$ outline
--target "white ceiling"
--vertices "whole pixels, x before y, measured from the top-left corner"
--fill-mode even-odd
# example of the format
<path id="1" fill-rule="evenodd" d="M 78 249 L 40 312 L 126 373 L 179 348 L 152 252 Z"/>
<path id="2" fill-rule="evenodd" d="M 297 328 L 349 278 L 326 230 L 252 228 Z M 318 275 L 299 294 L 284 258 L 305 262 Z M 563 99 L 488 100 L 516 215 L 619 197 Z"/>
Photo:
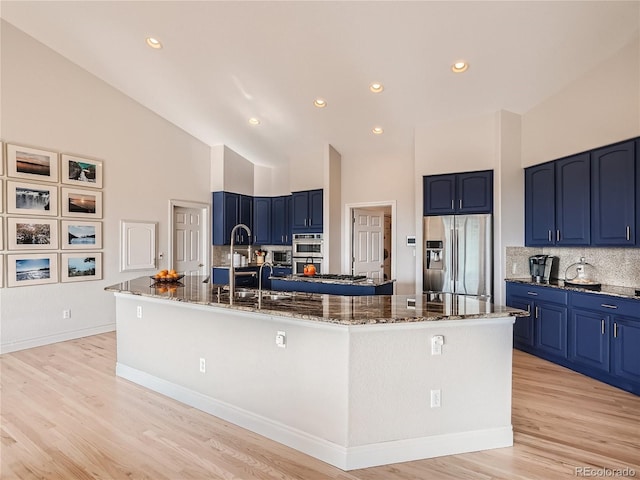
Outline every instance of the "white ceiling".
<path id="1" fill-rule="evenodd" d="M 1 17 L 209 145 L 225 144 L 258 165 L 276 165 L 316 158 L 328 142 L 346 158 L 382 155 L 386 158 L 413 155 L 414 127 L 503 110 L 524 113 L 616 52 L 639 34 L 640 2 L 530 1 L 493 2 L 423 1 L 295 1 L 289 2 L 243 1 L 38 2 L 1 1 Z M 469 61 L 470 69 L 465 74 L 453 75 L 449 66 L 460 58 Z M 151 50 L 144 39 L 152 34 L 164 43 L 163 50 Z M 377 96 L 369 92 L 368 85 L 375 80 L 384 83 L 385 91 Z M 311 103 L 319 95 L 329 102 L 325 109 L 316 109 Z M 248 117 L 258 117 L 262 123 L 256 128 L 247 123 Z M 373 136 L 371 127 L 383 126 L 385 135 Z"/>

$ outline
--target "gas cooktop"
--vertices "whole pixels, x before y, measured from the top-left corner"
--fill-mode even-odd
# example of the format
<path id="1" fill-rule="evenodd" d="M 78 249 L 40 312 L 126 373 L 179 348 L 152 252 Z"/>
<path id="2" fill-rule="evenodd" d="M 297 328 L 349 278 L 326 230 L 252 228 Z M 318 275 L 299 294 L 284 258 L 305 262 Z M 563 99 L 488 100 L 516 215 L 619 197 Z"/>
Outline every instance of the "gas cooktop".
<path id="1" fill-rule="evenodd" d="M 365 280 L 368 278 L 364 275 L 357 275 L 335 274 L 316 274 L 307 278 L 323 280 L 329 280 L 351 282 L 357 282 Z M 298 274 L 299 277 L 305 277 L 305 274 Z"/>

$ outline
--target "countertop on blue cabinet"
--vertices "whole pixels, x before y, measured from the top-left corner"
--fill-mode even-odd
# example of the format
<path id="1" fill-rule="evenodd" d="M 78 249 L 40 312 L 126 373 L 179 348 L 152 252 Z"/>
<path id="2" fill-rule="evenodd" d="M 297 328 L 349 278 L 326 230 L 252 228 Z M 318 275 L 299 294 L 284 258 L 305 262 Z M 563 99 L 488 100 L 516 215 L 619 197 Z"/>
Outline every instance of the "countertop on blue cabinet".
<path id="1" fill-rule="evenodd" d="M 572 285 L 566 285 L 565 281 L 557 279 L 546 282 L 537 282 L 533 281 L 529 278 L 506 278 L 504 281 L 542 287 L 547 287 L 580 292 L 634 299 L 640 303 L 640 297 L 635 293 L 640 289 L 640 285 L 636 287 L 630 287 L 610 285 L 601 285 L 600 290 L 595 290 L 577 287 Z"/>

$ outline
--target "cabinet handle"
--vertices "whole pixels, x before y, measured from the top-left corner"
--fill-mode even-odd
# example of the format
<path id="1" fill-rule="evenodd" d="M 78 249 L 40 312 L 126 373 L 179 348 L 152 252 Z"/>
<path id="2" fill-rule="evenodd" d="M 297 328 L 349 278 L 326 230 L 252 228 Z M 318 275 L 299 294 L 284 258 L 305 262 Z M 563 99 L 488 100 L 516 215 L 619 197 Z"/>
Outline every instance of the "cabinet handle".
<path id="1" fill-rule="evenodd" d="M 618 307 L 614 305 L 605 304 L 601 304 L 601 307 L 613 309 L 617 309 Z"/>
<path id="2" fill-rule="evenodd" d="M 461 198 L 459 201 L 459 209 L 462 209 L 463 203 Z"/>
<path id="3" fill-rule="evenodd" d="M 535 308 L 535 317 L 536 319 L 539 318 L 539 308 L 537 305 Z"/>
<path id="4" fill-rule="evenodd" d="M 454 210 L 455 206 L 454 208 L 454 201 L 452 198 L 451 203 L 451 210 Z"/>
<path id="5" fill-rule="evenodd" d="M 627 225 L 626 228 L 626 240 L 629 241 L 631 236 L 631 230 L 629 225 Z"/>
<path id="6" fill-rule="evenodd" d="M 601 319 L 601 334 L 604 335 L 605 333 L 605 320 L 603 319 Z"/>
<path id="7" fill-rule="evenodd" d="M 614 322 L 614 338 L 617 338 L 618 336 L 618 327 L 617 322 Z"/>
<path id="8" fill-rule="evenodd" d="M 527 294 L 533 296 L 537 296 L 538 294 L 539 293 L 531 292 L 528 291 Z"/>
<path id="9" fill-rule="evenodd" d="M 556 230 L 556 242 L 559 242 L 561 237 L 560 234 L 560 230 L 558 230 L 560 229 Z"/>
<path id="10" fill-rule="evenodd" d="M 551 242 L 552 242 L 552 231 L 550 230 L 548 230 L 548 241 Z"/>

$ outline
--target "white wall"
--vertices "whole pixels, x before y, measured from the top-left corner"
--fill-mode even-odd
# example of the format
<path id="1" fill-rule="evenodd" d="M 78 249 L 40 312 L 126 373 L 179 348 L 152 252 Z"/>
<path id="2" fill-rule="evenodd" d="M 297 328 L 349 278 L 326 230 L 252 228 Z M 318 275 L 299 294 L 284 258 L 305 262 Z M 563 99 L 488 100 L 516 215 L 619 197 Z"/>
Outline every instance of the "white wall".
<path id="1" fill-rule="evenodd" d="M 524 114 L 522 121 L 522 165 L 526 167 L 630 138 L 640 135 L 640 37 L 622 49 L 617 54 L 559 92 Z"/>
<path id="2" fill-rule="evenodd" d="M 1 102 L 2 122 L 0 136 L 7 142 L 97 158 L 104 161 L 103 236 L 103 281 L 59 284 L 0 289 L 0 349 L 5 352 L 110 330 L 115 326 L 114 296 L 103 291 L 104 287 L 147 272 L 118 273 L 120 219 L 154 221 L 159 223 L 158 238 L 158 252 L 167 252 L 169 198 L 209 203 L 210 148 L 90 74 L 3 21 L 1 28 Z M 62 309 L 71 309 L 71 319 L 62 319 Z M 167 266 L 161 261 L 158 266 Z"/>

